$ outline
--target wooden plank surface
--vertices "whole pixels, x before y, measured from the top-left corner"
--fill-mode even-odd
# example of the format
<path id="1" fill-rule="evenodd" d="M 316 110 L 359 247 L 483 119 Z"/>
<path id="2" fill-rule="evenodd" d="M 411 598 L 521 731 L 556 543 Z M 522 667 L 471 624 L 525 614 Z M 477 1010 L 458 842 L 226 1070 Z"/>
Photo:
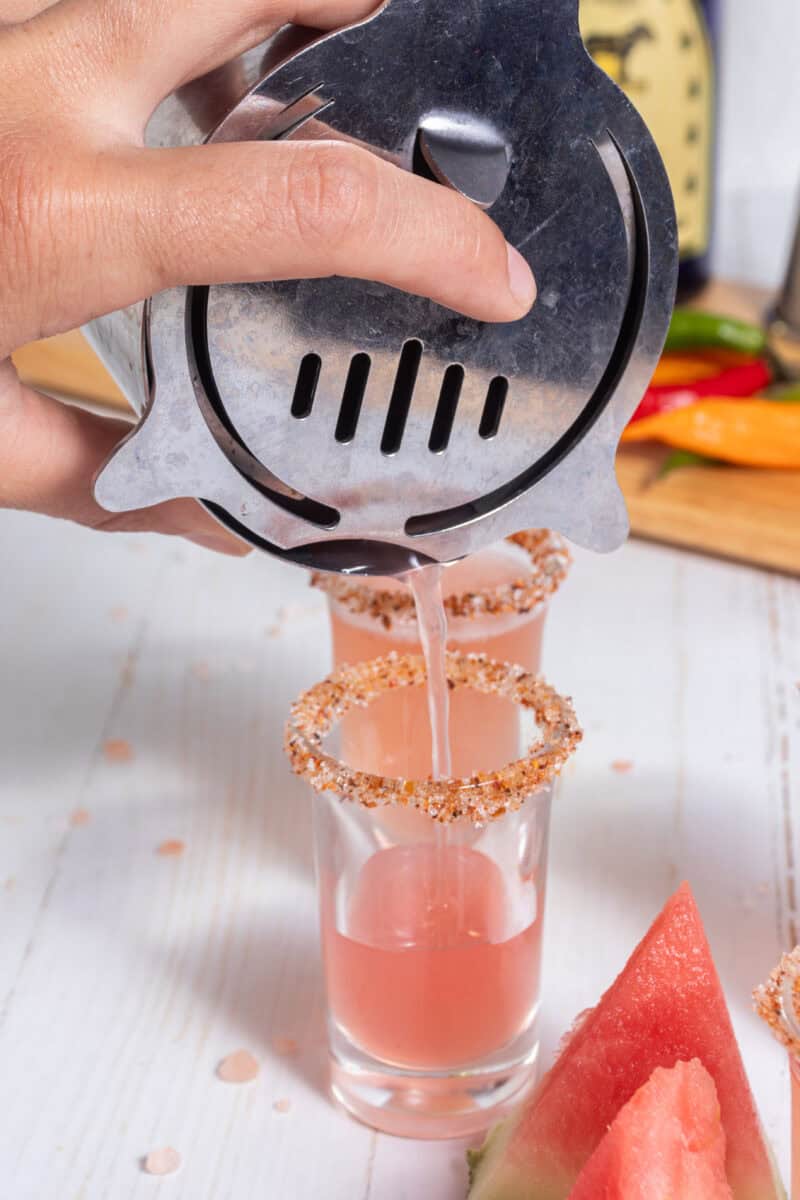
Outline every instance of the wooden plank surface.
<path id="1" fill-rule="evenodd" d="M 412 1144 L 374 1135 L 334 1109 L 324 1090 L 324 1030 L 307 794 L 288 772 L 280 751 L 281 726 L 291 697 L 326 671 L 329 649 L 324 607 L 300 572 L 258 556 L 236 563 L 166 539 L 99 535 L 21 513 L 0 513 L 1 561 L 14 564 L 0 587 L 0 1056 L 0 1193 L 18 1200 L 317 1200 L 464 1200 L 463 1144 Z M 588 735 L 556 798 L 545 942 L 544 1062 L 575 1014 L 597 999 L 672 888 L 688 876 L 702 907 L 762 1115 L 786 1171 L 789 1145 L 788 1080 L 784 1056 L 750 1012 L 749 992 L 798 934 L 796 864 L 800 859 L 800 581 L 640 542 L 609 558 L 578 554 L 575 571 L 552 609 L 545 652 L 547 674 L 574 697 Z M 244 1089 L 222 1084 L 213 1075 L 218 1058 L 243 1045 L 263 1063 L 260 1079 Z M 140 1173 L 140 1156 L 166 1144 L 184 1156 L 181 1173 L 159 1182 Z M 109 737 L 130 742 L 130 761 L 109 761 L 102 748 Z M 301 1053 L 288 1059 L 275 1052 L 274 1036 L 296 1037 Z M 155 855 L 158 844 L 177 837 L 187 845 L 178 859 Z M 627 776 L 610 769 L 619 758 L 634 762 Z M 86 824 L 70 824 L 75 809 L 86 810 Z"/>
<path id="2" fill-rule="evenodd" d="M 634 535 L 753 563 L 794 574 L 800 573 L 800 472 L 722 467 L 686 467 L 662 477 L 663 464 L 671 452 L 655 445 L 627 446 L 618 455 L 617 473 L 628 507 Z"/>

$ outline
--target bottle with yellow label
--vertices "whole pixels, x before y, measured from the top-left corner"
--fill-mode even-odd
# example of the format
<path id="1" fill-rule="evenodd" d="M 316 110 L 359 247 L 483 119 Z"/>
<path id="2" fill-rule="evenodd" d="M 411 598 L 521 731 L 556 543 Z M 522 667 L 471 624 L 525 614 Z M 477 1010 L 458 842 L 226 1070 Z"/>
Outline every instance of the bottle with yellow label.
<path id="1" fill-rule="evenodd" d="M 662 153 L 675 196 L 681 251 L 680 293 L 685 296 L 699 289 L 707 281 L 714 206 L 717 109 L 717 76 L 715 52 L 718 0 L 580 0 L 581 30 L 587 49 L 598 64 L 620 85 L 645 119 Z"/>

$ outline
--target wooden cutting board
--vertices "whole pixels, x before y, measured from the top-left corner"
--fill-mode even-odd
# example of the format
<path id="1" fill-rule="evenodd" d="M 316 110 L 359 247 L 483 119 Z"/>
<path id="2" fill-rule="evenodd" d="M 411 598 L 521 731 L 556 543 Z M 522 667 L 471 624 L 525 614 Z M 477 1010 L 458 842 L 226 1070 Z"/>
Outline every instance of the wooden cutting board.
<path id="1" fill-rule="evenodd" d="M 800 574 L 800 472 L 727 468 L 687 467 L 661 478 L 661 468 L 670 451 L 652 444 L 622 448 L 618 461 L 618 475 L 628 503 L 633 531 L 639 536 L 729 558 L 741 560 L 793 574 Z M 13 356 L 25 381 L 45 391 L 116 410 L 128 408 L 126 400 L 78 332 L 28 346 Z M 715 283 L 703 295 L 698 303 L 705 308 L 759 321 L 768 305 L 768 294 L 729 284 Z"/>
<path id="2" fill-rule="evenodd" d="M 78 330 L 56 337 L 47 339 L 22 348 L 12 356 L 20 375 L 26 383 L 48 393 L 116 410 L 130 411 L 126 399 Z"/>
<path id="3" fill-rule="evenodd" d="M 745 561 L 793 574 L 800 574 L 800 471 L 759 470 L 730 467 L 686 467 L 661 477 L 662 466 L 672 451 L 654 444 L 623 447 L 618 455 L 618 476 L 628 504 L 634 534 L 719 556 Z M 770 302 L 769 293 L 718 281 L 705 290 L 697 306 L 760 323 Z"/>

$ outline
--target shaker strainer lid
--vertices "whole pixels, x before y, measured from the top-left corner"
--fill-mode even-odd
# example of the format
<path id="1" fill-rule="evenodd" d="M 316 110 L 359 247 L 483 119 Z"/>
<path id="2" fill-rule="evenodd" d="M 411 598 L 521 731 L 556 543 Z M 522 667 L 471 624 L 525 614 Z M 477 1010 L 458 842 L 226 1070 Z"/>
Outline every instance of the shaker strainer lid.
<path id="1" fill-rule="evenodd" d="M 627 534 L 627 518 L 613 470 L 620 435 L 649 382 L 669 324 L 677 269 L 677 236 L 669 184 L 653 141 L 629 101 L 589 58 L 578 34 L 577 0 L 479 0 L 447 6 L 436 0 L 391 0 L 373 17 L 348 31 L 310 38 L 299 52 L 265 65 L 263 80 L 221 123 L 211 140 L 321 137 L 354 140 L 406 168 L 455 188 L 485 208 L 536 271 L 540 297 L 522 321 L 498 325 L 483 324 L 385 286 L 339 278 L 178 290 L 156 296 L 147 307 L 146 327 L 152 395 L 143 423 L 101 474 L 95 491 L 101 504 L 115 511 L 179 496 L 198 496 L 232 529 L 258 546 L 317 569 L 389 575 L 427 561 L 451 561 L 524 527 L 549 527 L 596 551 L 616 548 Z"/>

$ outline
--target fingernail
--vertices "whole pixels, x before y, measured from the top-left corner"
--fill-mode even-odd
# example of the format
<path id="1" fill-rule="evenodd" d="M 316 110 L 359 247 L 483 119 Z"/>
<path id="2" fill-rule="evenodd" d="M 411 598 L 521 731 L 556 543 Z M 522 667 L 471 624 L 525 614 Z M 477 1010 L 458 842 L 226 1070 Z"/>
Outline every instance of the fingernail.
<path id="1" fill-rule="evenodd" d="M 537 285 L 532 272 L 527 262 L 517 250 L 510 243 L 507 247 L 508 255 L 508 272 L 510 291 L 525 313 L 531 308 L 537 297 Z"/>

